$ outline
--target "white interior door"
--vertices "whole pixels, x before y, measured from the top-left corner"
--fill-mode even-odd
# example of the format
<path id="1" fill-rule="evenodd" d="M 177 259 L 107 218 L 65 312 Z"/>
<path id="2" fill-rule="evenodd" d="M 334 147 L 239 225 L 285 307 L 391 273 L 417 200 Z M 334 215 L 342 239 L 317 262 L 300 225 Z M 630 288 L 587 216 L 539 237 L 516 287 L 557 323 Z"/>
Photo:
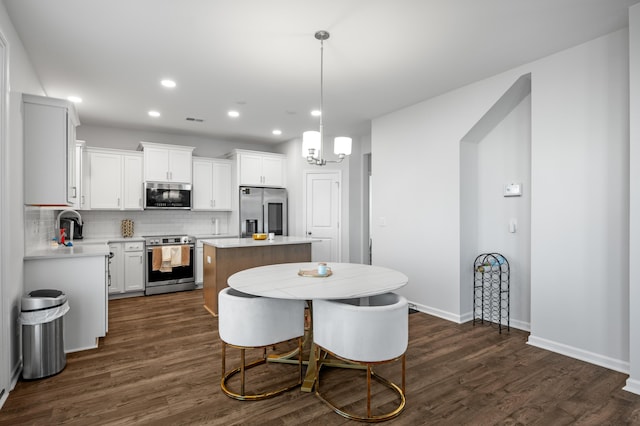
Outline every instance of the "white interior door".
<path id="1" fill-rule="evenodd" d="M 305 227 L 307 236 L 322 240 L 312 244 L 312 262 L 339 262 L 341 258 L 340 249 L 341 245 L 339 228 L 341 211 L 340 205 L 341 193 L 341 175 L 339 171 L 314 172 L 310 171 L 305 173 L 306 184 L 305 189 L 306 200 L 305 205 Z"/>

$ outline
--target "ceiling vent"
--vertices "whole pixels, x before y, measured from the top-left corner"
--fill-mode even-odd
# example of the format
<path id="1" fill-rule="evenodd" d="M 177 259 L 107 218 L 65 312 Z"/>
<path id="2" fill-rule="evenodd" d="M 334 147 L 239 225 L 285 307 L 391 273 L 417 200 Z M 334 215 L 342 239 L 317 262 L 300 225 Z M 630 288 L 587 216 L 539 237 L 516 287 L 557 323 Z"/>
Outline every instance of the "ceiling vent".
<path id="1" fill-rule="evenodd" d="M 197 118 L 191 117 L 187 117 L 186 120 L 189 121 L 201 123 L 204 122 L 204 119 Z"/>

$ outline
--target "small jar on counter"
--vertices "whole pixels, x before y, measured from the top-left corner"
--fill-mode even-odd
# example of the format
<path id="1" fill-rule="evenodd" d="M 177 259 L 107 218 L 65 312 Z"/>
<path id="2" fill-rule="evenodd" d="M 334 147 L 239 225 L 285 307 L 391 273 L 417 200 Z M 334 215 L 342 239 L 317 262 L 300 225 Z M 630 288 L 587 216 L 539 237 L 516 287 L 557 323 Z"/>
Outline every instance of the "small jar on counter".
<path id="1" fill-rule="evenodd" d="M 322 262 L 318 264 L 318 268 L 317 271 L 319 275 L 326 275 L 327 273 L 327 264 L 323 262 Z"/>

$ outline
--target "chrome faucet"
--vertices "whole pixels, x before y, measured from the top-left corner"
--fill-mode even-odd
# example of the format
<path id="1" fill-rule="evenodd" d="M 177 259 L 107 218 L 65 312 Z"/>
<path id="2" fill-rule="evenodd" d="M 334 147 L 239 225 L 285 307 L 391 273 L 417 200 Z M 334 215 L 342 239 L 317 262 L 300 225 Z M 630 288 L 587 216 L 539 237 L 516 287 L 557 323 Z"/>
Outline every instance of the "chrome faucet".
<path id="1" fill-rule="evenodd" d="M 75 210 L 71 209 L 63 209 L 57 216 L 55 226 L 55 230 L 54 230 L 56 238 L 59 236 L 60 230 L 60 220 L 63 214 L 67 213 L 71 213 L 77 216 L 80 225 L 82 225 L 83 224 L 81 215 Z M 70 231 L 71 235 L 68 236 L 69 240 L 73 240 L 73 229 L 71 226 Z"/>

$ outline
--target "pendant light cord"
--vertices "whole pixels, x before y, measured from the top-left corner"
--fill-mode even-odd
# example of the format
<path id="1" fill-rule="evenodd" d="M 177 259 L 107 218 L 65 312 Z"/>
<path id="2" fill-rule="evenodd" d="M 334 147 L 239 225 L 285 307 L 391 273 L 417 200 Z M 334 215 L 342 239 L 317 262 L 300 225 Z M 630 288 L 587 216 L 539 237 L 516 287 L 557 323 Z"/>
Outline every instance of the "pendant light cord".
<path id="1" fill-rule="evenodd" d="M 323 51 L 324 39 L 321 39 L 321 59 L 320 82 L 320 119 L 319 123 L 320 143 L 320 149 L 319 158 L 324 158 L 324 145 L 323 122 L 324 109 L 323 82 Z"/>

